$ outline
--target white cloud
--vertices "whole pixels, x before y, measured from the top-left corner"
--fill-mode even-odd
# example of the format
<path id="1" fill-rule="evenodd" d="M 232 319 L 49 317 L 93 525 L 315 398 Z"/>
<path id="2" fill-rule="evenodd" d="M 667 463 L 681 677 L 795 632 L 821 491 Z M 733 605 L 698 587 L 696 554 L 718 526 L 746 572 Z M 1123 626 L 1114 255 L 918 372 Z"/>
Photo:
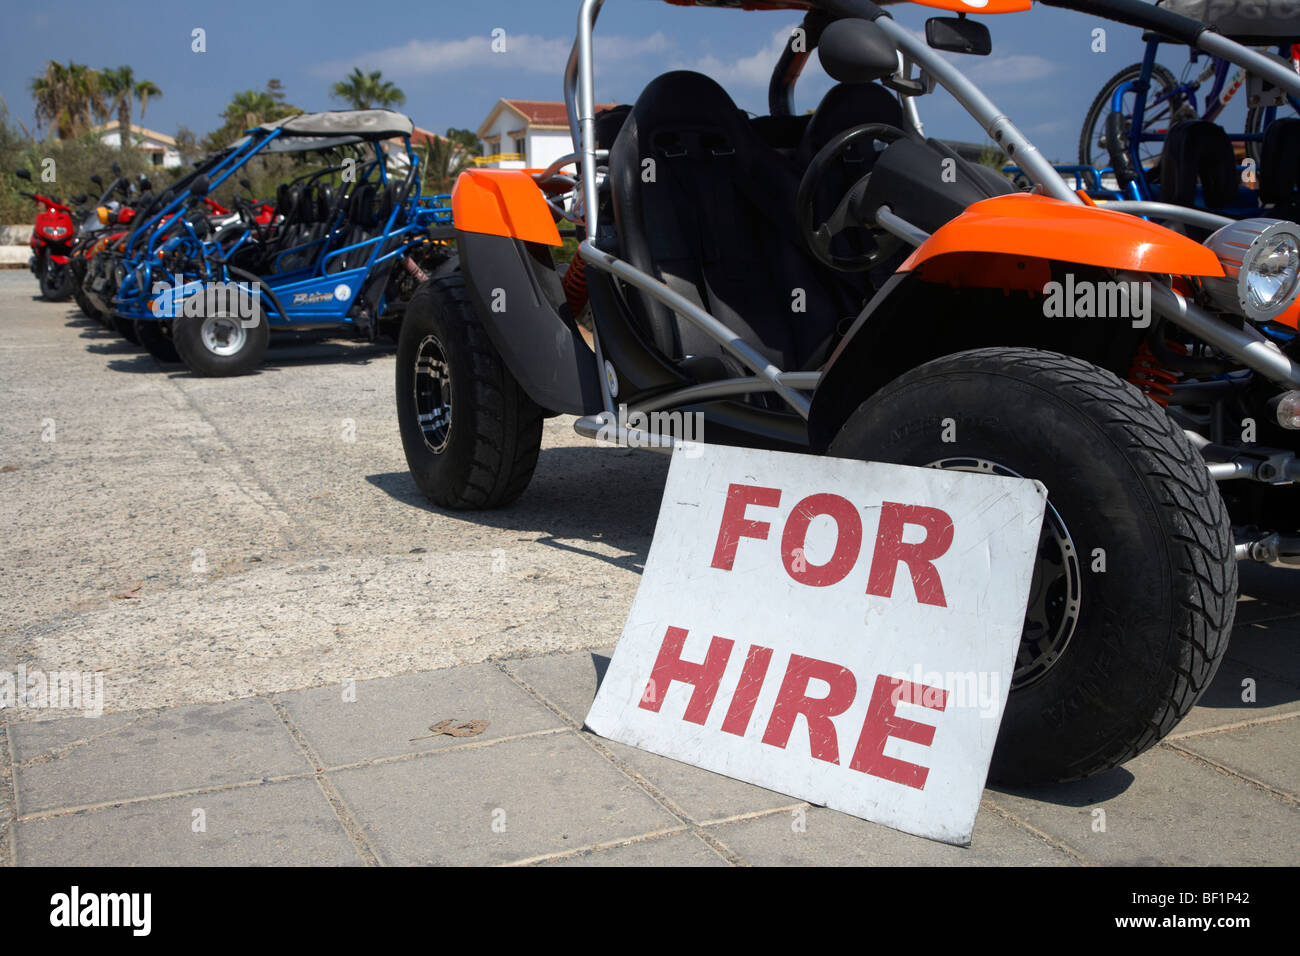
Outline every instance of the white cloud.
<path id="1" fill-rule="evenodd" d="M 492 38 L 487 35 L 450 39 L 413 39 L 404 44 L 371 51 L 351 58 L 319 64 L 311 71 L 317 76 L 334 77 L 344 74 L 354 66 L 381 70 L 390 78 L 407 78 L 476 69 L 509 69 L 554 75 L 559 80 L 574 40 L 567 37 L 547 37 L 525 34 L 505 34 L 503 51 L 494 52 Z M 658 32 L 644 37 L 602 36 L 596 44 L 597 68 L 603 63 L 613 67 L 621 61 L 653 53 L 663 53 L 671 46 L 664 34 Z"/>
<path id="2" fill-rule="evenodd" d="M 966 58 L 956 63 L 967 78 L 978 85 L 1017 84 L 1038 81 L 1056 72 L 1056 64 L 1040 56 L 1032 54 L 1013 54 L 1005 56 L 982 59 Z"/>
<path id="3" fill-rule="evenodd" d="M 771 77 L 775 65 L 797 24 L 792 23 L 775 31 L 763 48 L 752 54 L 728 60 L 723 60 L 711 54 L 686 62 L 679 62 L 674 68 L 695 70 L 716 79 L 724 88 L 737 87 L 766 87 Z"/>

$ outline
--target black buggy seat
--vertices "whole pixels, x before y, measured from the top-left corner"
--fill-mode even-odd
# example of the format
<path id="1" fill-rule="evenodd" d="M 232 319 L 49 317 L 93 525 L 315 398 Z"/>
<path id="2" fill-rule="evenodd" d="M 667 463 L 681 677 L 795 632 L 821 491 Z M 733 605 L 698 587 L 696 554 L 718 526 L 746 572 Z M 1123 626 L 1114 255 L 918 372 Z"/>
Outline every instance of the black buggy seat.
<path id="1" fill-rule="evenodd" d="M 613 144 L 609 165 L 615 222 L 623 258 L 700 305 L 783 369 L 805 369 L 820 363 L 840 321 L 861 310 L 861 294 L 815 261 L 800 243 L 794 212 L 798 180 L 788 161 L 760 139 L 745 115 L 715 81 L 698 73 L 677 70 L 653 79 L 637 100 Z M 659 351 L 700 378 L 743 372 L 712 339 L 656 300 L 628 288 L 629 301 L 643 332 Z"/>
<path id="2" fill-rule="evenodd" d="M 905 129 L 903 110 L 896 96 L 877 83 L 838 83 L 826 93 L 807 123 L 794 157 L 797 171 L 802 175 L 818 152 L 840 133 L 859 125 L 873 123 Z M 846 194 L 863 176 L 872 171 L 877 155 L 868 144 L 860 143 L 847 149 L 825 170 L 812 197 L 815 221 L 819 223 L 828 219 Z M 871 245 L 860 233 L 846 232 L 832 239 L 831 250 L 836 255 L 851 257 L 870 251 Z M 863 281 L 858 284 L 866 296 L 872 291 Z"/>

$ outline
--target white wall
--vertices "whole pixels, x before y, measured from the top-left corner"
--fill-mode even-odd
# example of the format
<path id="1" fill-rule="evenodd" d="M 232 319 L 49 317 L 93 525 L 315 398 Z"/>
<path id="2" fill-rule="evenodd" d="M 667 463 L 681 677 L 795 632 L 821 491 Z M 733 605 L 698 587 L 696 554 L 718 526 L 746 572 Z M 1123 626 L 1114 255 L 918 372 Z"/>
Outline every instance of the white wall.
<path id="1" fill-rule="evenodd" d="M 524 149 L 525 161 L 509 160 L 485 164 L 490 168 L 544 168 L 557 158 L 573 151 L 571 139 L 567 130 L 525 130 L 525 120 L 517 113 L 507 108 L 502 110 L 494 124 L 486 131 L 483 138 L 485 154 L 510 154 L 518 152 L 514 141 L 520 133 L 526 141 Z M 501 138 L 494 142 L 489 138 L 495 135 Z"/>
<path id="2" fill-rule="evenodd" d="M 141 138 L 140 134 L 133 128 L 131 139 L 142 147 L 148 146 L 151 150 L 159 148 L 163 150 L 163 157 L 162 166 L 168 169 L 182 164 L 182 159 L 178 151 L 170 145 L 145 137 Z M 101 142 L 112 147 L 120 147 L 121 138 L 118 129 L 114 129 L 100 133 Z"/>
<path id="3" fill-rule="evenodd" d="M 533 130 L 528 133 L 528 164 L 530 168 L 544 169 L 561 156 L 574 152 L 569 131 L 549 130 Z"/>

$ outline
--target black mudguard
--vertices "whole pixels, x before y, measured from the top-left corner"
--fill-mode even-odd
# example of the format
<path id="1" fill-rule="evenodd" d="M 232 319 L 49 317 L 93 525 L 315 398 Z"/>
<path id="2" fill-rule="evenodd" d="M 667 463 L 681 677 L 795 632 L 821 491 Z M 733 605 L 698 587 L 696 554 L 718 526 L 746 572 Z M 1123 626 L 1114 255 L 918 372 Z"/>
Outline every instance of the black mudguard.
<path id="1" fill-rule="evenodd" d="M 477 314 L 506 365 L 527 395 L 541 407 L 555 413 L 592 414 L 602 409 L 602 399 L 594 355 L 575 327 L 559 313 L 563 296 L 554 266 L 538 260 L 551 257 L 545 246 L 533 251 L 527 243 L 506 237 L 457 232 L 461 266 Z"/>

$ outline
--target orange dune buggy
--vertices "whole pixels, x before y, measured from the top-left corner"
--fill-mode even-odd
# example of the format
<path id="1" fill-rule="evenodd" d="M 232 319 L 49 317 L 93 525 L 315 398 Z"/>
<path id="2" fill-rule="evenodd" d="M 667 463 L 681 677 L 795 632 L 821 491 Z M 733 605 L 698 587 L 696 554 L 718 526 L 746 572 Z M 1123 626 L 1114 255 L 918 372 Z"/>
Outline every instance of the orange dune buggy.
<path id="1" fill-rule="evenodd" d="M 922 40 L 869 0 L 717 3 L 806 13 L 772 72 L 769 116 L 748 118 L 711 78 L 678 70 L 653 79 L 632 106 L 596 113 L 592 63 L 593 27 L 604 0 L 583 0 L 564 85 L 576 152 L 542 171 L 476 169 L 461 176 L 452 198 L 459 256 L 416 292 L 403 323 L 395 389 L 405 453 L 416 482 L 433 503 L 450 508 L 500 507 L 523 493 L 538 460 L 542 418 L 572 413 L 578 433 L 667 448 L 675 439 L 634 426 L 655 411 L 701 412 L 706 441 L 1039 479 L 1051 494 L 1018 658 L 991 772 L 1001 782 L 1061 781 L 1100 772 L 1143 752 L 1174 727 L 1206 687 L 1225 651 L 1235 608 L 1238 558 L 1295 562 L 1300 556 L 1297 498 L 1300 374 L 1294 330 L 1300 233 L 1294 223 L 1247 219 L 1201 242 L 1131 214 L 1098 208 L 1069 189 L 1027 137 L 940 52 L 988 53 L 988 28 L 966 17 L 932 17 Z M 1028 194 L 923 132 L 918 101 L 939 86 L 952 95 L 1035 185 Z M 1273 62 L 1186 19 L 1137 0 L 1106 0 L 1106 15 L 1212 50 L 1294 91 L 1297 77 L 1272 73 Z M 792 87 L 813 50 L 836 83 L 809 116 L 792 110 Z M 1029 0 L 927 0 L 927 6 L 995 13 L 1027 8 Z M 580 241 L 577 257 L 562 267 L 553 255 L 566 236 Z M 1055 2 L 1095 13 L 1095 4 Z"/>

